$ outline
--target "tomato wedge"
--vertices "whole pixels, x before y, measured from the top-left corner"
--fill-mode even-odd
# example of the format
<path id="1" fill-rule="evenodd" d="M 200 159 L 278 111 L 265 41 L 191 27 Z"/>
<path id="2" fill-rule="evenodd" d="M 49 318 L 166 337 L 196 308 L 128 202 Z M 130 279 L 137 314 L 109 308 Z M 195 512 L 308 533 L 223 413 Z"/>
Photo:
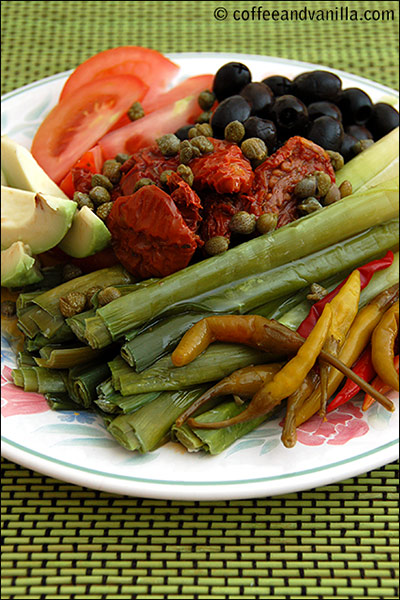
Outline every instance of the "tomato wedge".
<path id="1" fill-rule="evenodd" d="M 187 97 L 153 112 L 146 116 L 125 126 L 110 132 L 97 142 L 102 150 L 105 159 L 113 158 L 119 153 L 125 153 L 132 154 L 141 148 L 151 145 L 159 137 L 168 133 L 172 133 L 182 126 L 194 122 L 196 118 L 202 111 L 198 104 L 197 98 L 197 94 Z"/>
<path id="2" fill-rule="evenodd" d="M 148 92 L 141 103 L 146 115 L 186 97 L 193 94 L 198 94 L 207 89 L 211 89 L 213 83 L 214 75 L 206 75 L 193 76 L 185 80 L 170 90 L 161 94 L 157 94 L 152 88 Z M 127 115 L 125 115 L 111 128 L 110 132 L 131 123 L 131 121 Z"/>
<path id="3" fill-rule="evenodd" d="M 79 169 L 83 169 L 92 173 L 100 173 L 102 168 L 103 160 L 102 152 L 100 147 L 96 145 L 96 146 L 87 152 L 73 165 L 72 169 Z M 72 171 L 71 169 L 60 184 L 60 187 L 68 197 L 72 198 L 75 191 L 73 180 Z"/>
<path id="4" fill-rule="evenodd" d="M 117 75 L 127 75 L 136 76 L 152 88 L 165 89 L 179 71 L 179 67 L 156 50 L 134 46 L 123 46 L 105 50 L 86 60 L 74 70 L 66 82 L 60 96 L 61 101 L 81 91 L 82 86 L 93 80 L 106 78 Z"/>
<path id="5" fill-rule="evenodd" d="M 141 100 L 148 88 L 141 80 L 135 77 L 124 75 L 90 82 L 80 88 L 79 93 L 63 100 L 57 104 L 41 124 L 33 140 L 31 151 L 37 161 L 51 178 L 57 183 L 62 180 L 77 160 L 98 141 L 129 108 L 133 102 Z"/>

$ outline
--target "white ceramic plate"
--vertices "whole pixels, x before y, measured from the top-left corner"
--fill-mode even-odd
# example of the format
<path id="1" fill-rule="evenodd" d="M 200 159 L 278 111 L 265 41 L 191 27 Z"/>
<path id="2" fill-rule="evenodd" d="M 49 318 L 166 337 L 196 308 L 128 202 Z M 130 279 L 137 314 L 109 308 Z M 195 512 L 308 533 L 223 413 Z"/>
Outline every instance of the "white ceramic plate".
<path id="1" fill-rule="evenodd" d="M 82 486 L 125 495 L 176 500 L 225 500 L 268 496 L 304 490 L 331 483 L 361 474 L 395 460 L 398 456 L 398 412 L 390 414 L 376 403 L 365 415 L 360 411 L 360 401 L 356 401 L 330 414 L 326 423 L 315 417 L 300 429 L 298 443 L 294 449 L 286 449 L 280 442 L 280 419 L 270 422 L 238 441 L 219 456 L 213 457 L 201 453 L 191 454 L 172 443 L 144 456 L 126 451 L 113 440 L 99 420 L 90 413 L 54 412 L 49 410 L 43 396 L 25 393 L 11 384 L 10 370 L 15 364 L 14 357 L 6 341 L 2 337 L 2 452 L 5 457 L 35 471 Z M 62 73 L 31 84 L 2 97 L 2 133 L 29 147 L 37 127 L 56 102 L 68 73 Z M 249 65 L 254 82 L 272 74 L 282 74 L 291 78 L 300 72 L 322 66 L 268 57 L 226 54 L 194 54 L 170 55 L 181 67 L 179 81 L 196 74 L 213 73 L 227 61 L 237 60 Z M 377 83 L 336 70 L 343 82 L 343 87 L 362 87 L 375 101 L 383 101 L 397 105 L 398 93 Z"/>

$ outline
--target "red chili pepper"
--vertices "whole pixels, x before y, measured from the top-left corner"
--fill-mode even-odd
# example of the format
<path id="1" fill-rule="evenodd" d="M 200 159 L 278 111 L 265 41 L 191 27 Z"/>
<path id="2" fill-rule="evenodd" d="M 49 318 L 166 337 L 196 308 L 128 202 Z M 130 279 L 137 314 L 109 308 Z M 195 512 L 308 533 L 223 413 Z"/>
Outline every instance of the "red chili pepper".
<path id="1" fill-rule="evenodd" d="M 392 390 L 390 386 L 386 384 L 377 376 L 373 381 L 371 385 L 378 391 L 383 394 L 385 394 Z M 365 394 L 364 401 L 363 400 L 362 410 L 365 411 L 375 402 L 374 398 L 368 394 Z M 398 373 L 399 371 L 399 355 L 397 355 L 394 360 L 394 365 Z"/>
<path id="2" fill-rule="evenodd" d="M 326 296 L 314 304 L 311 308 L 309 314 L 306 318 L 300 325 L 297 330 L 300 335 L 305 338 L 309 335 L 322 312 L 325 305 L 330 302 L 347 280 L 347 278 Z M 374 260 L 358 268 L 360 273 L 361 289 L 363 289 L 367 286 L 375 272 L 389 267 L 393 263 L 394 256 L 392 251 L 388 251 L 384 257 L 380 259 Z"/>
<path id="3" fill-rule="evenodd" d="M 375 374 L 371 356 L 371 348 L 369 345 L 360 356 L 353 366 L 351 370 L 365 381 L 370 382 Z M 348 379 L 341 390 L 330 403 L 327 408 L 327 413 L 331 412 L 355 396 L 360 391 L 360 387 L 356 383 L 349 379 Z"/>

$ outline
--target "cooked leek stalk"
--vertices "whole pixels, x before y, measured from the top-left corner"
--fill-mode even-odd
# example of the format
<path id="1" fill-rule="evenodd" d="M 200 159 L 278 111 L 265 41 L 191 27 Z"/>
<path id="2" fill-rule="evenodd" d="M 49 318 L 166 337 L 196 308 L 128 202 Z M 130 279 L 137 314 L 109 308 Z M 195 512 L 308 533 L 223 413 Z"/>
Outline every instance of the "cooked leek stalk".
<path id="1" fill-rule="evenodd" d="M 152 451 L 169 440 L 172 425 L 179 416 L 205 391 L 206 387 L 197 387 L 189 390 L 170 392 L 163 392 L 154 400 L 130 415 L 121 415 L 115 418 L 108 427 L 108 430 L 119 443 L 129 450 L 138 450 L 143 453 Z"/>
<path id="2" fill-rule="evenodd" d="M 132 276 L 128 274 L 120 264 L 116 266 L 99 270 L 77 277 L 39 295 L 32 300 L 32 303 L 38 306 L 43 310 L 47 312 L 54 317 L 60 317 L 59 303 L 60 298 L 72 291 L 86 292 L 90 288 L 96 286 L 102 287 L 128 283 L 132 283 Z"/>
<path id="3" fill-rule="evenodd" d="M 67 388 L 71 398 L 76 402 L 86 408 L 92 405 L 97 397 L 97 388 L 99 384 L 110 376 L 110 372 L 106 362 L 98 362 L 74 367 L 69 370 L 67 382 Z"/>
<path id="4" fill-rule="evenodd" d="M 380 185 L 386 181 L 395 168 L 392 163 L 395 165 L 399 155 L 399 128 L 397 127 L 378 141 L 346 163 L 336 174 L 336 182 L 339 187 L 344 180 L 350 181 L 354 192 L 364 190 L 376 184 Z M 397 170 L 392 177 L 398 176 L 398 168 Z M 381 178 L 375 179 L 379 174 Z"/>
<path id="5" fill-rule="evenodd" d="M 97 391 L 98 396 L 94 402 L 104 412 L 112 414 L 117 413 L 131 414 L 143 406 L 156 398 L 161 392 L 153 392 L 123 396 L 117 391 L 114 390 L 111 380 L 107 380 L 98 386 Z"/>
<path id="6" fill-rule="evenodd" d="M 375 273 L 372 277 L 367 287 L 363 289 L 360 296 L 359 307 L 361 308 L 380 293 L 395 284 L 399 281 L 399 252 L 395 253 L 393 262 L 391 266 Z M 311 305 L 308 301 L 303 301 L 288 311 L 278 319 L 284 325 L 291 329 L 296 330 L 301 323 L 308 315 Z M 333 284 L 332 289 L 336 286 Z M 331 291 L 330 287 L 327 291 Z"/>
<path id="7" fill-rule="evenodd" d="M 39 333 L 34 336 L 34 338 L 25 340 L 26 350 L 29 352 L 34 352 L 41 349 L 42 347 L 50 345 L 55 345 L 64 344 L 76 339 L 74 335 L 68 326 L 65 323 L 61 328 L 56 331 L 54 335 L 50 338 L 46 338 L 43 334 Z"/>
<path id="8" fill-rule="evenodd" d="M 149 321 L 159 315 L 170 306 L 208 292 L 214 288 L 224 286 L 288 263 L 343 241 L 371 227 L 398 217 L 398 195 L 399 185 L 398 177 L 362 194 L 353 194 L 333 204 L 289 224 L 267 235 L 261 236 L 229 250 L 223 254 L 200 262 L 171 275 L 148 287 L 118 299 L 99 309 L 96 314 L 101 317 L 112 338 L 117 339 L 120 335 Z M 87 323 L 87 337 L 93 347 L 100 347 L 91 333 Z"/>
<path id="9" fill-rule="evenodd" d="M 217 430 L 198 429 L 192 428 L 185 424 L 180 427 L 172 426 L 172 436 L 190 451 L 204 450 L 213 455 L 218 454 L 222 452 L 238 439 L 243 437 L 264 422 L 272 418 L 276 415 L 276 411 L 253 420 Z M 196 416 L 196 421 L 215 422 L 233 417 L 243 411 L 243 406 L 239 406 L 232 400 L 227 400 L 208 410 L 200 415 Z"/>
<path id="10" fill-rule="evenodd" d="M 49 393 L 53 393 L 57 394 L 67 391 L 64 372 L 57 370 L 38 367 L 23 367 L 21 368 L 12 370 L 12 375 L 14 383 L 19 387 L 23 387 L 25 392 L 37 392 L 42 394 Z"/>
<path id="11" fill-rule="evenodd" d="M 39 350 L 40 357 L 33 357 L 37 365 L 42 367 L 62 369 L 71 368 L 78 365 L 92 361 L 99 356 L 102 352 L 94 350 L 87 346 L 75 347 L 69 347 L 55 348 L 51 346 L 44 346 Z"/>
<path id="12" fill-rule="evenodd" d="M 255 349 L 238 344 L 214 343 L 192 362 L 182 367 L 175 367 L 172 363 L 170 355 L 164 356 L 151 367 L 141 373 L 137 373 L 127 365 L 127 370 L 120 369 L 117 379 L 112 369 L 114 387 L 120 391 L 123 396 L 127 395 L 153 391 L 172 390 L 180 390 L 206 383 L 220 380 L 237 369 L 254 364 L 260 364 L 274 358 L 266 353 Z"/>

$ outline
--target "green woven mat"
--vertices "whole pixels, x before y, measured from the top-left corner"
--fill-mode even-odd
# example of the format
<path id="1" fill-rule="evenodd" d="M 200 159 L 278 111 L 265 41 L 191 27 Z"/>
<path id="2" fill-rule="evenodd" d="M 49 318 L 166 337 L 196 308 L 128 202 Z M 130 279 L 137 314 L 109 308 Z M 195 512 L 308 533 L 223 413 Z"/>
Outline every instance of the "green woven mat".
<path id="1" fill-rule="evenodd" d="M 89 490 L 39 475 L 6 462 L 3 479 L 5 518 L 3 556 L 3 598 L 55 599 L 62 598 L 263 598 L 397 598 L 398 524 L 397 465 L 390 465 L 357 478 L 305 492 L 254 501 L 183 502 L 136 499 Z"/>
<path id="2" fill-rule="evenodd" d="M 3 598 L 77 598 L 215 598 L 390 598 L 398 596 L 398 464 L 393 464 L 356 478 L 306 492 L 265 499 L 224 502 L 182 502 L 135 499 L 93 491 L 48 478 L 4 460 L 3 492 Z M 270 55 L 323 64 L 370 78 L 398 89 L 398 27 L 399 11 L 397 2 L 233 2 L 221 0 L 207 2 L 85 1 L 12 1 L 2 1 L 2 94 L 30 82 L 72 68 L 99 50 L 125 44 L 144 45 L 164 52 L 219 51 Z M 250 11 L 253 6 L 265 9 L 338 9 L 347 6 L 361 15 L 364 10 L 394 11 L 394 21 L 388 13 L 379 20 L 339 21 L 234 21 L 233 10 Z M 228 19 L 216 21 L 214 11 L 219 7 L 227 8 Z"/>

